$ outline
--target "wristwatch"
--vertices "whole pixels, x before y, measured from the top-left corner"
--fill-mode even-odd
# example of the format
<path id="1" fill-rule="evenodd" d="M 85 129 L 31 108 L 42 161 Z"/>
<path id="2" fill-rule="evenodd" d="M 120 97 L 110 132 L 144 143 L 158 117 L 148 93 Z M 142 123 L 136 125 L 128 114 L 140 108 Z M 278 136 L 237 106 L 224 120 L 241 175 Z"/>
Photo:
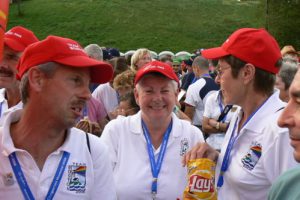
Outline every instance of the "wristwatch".
<path id="1" fill-rule="evenodd" d="M 220 128 L 220 122 L 217 122 L 215 127 L 218 131 Z"/>

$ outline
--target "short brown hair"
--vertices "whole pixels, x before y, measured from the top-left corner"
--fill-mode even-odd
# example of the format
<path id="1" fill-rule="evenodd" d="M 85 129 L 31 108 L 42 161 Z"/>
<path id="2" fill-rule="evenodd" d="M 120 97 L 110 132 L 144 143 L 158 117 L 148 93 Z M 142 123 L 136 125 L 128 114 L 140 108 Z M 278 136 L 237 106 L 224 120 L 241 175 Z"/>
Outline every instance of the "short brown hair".
<path id="1" fill-rule="evenodd" d="M 254 87 L 255 91 L 265 94 L 270 95 L 273 93 L 276 78 L 275 74 L 270 73 L 255 66 L 255 70 Z M 222 58 L 231 66 L 231 71 L 233 78 L 237 78 L 240 71 L 247 63 L 234 56 L 230 55 Z M 281 60 L 279 60 L 276 64 L 276 66 L 280 67 L 281 65 Z"/>

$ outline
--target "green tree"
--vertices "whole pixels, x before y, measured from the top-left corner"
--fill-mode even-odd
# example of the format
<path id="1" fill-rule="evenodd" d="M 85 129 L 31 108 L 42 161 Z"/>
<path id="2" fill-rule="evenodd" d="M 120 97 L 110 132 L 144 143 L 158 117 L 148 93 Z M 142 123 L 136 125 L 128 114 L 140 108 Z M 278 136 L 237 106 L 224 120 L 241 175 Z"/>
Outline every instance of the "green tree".
<path id="1" fill-rule="evenodd" d="M 288 44 L 293 45 L 299 52 L 300 48 L 300 0 L 266 0 L 264 1 L 266 8 L 266 27 L 271 34 L 276 38 L 279 43 L 281 47 Z"/>

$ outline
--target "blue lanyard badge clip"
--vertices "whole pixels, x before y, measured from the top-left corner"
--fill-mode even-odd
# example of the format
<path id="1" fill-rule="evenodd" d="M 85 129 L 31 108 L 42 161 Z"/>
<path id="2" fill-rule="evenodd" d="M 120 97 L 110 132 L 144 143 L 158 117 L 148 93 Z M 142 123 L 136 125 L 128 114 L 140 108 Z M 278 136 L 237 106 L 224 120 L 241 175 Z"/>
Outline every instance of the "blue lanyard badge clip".
<path id="1" fill-rule="evenodd" d="M 151 166 L 152 176 L 153 176 L 152 183 L 151 192 L 153 200 L 154 199 L 156 199 L 157 189 L 158 176 L 162 165 L 163 159 L 165 154 L 168 141 L 170 133 L 172 129 L 172 120 L 170 123 L 165 133 L 164 134 L 163 141 L 161 145 L 161 149 L 158 156 L 157 162 L 156 163 L 155 158 L 151 140 L 149 132 L 143 120 L 142 121 L 142 126 L 145 137 L 147 144 L 147 148 L 150 162 Z"/>

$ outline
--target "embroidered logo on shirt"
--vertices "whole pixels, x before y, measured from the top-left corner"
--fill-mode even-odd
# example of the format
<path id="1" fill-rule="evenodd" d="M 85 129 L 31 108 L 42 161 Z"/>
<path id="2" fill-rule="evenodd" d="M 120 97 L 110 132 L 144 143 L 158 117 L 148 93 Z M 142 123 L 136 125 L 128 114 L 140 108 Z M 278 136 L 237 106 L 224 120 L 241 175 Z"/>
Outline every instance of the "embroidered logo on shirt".
<path id="1" fill-rule="evenodd" d="M 231 109 L 231 112 L 235 112 L 237 109 L 236 105 L 235 107 L 234 105 Z"/>
<path id="2" fill-rule="evenodd" d="M 86 189 L 86 170 L 87 168 L 85 164 L 79 163 L 73 163 L 73 165 L 69 165 L 68 168 L 68 178 L 67 189 L 70 191 L 74 191 L 77 193 L 84 193 Z"/>
<path id="3" fill-rule="evenodd" d="M 246 155 L 242 159 L 243 167 L 249 170 L 252 170 L 254 168 L 258 161 L 261 156 L 262 147 L 260 143 L 256 142 L 252 142 L 250 149 Z"/>
<path id="4" fill-rule="evenodd" d="M 3 181 L 5 186 L 12 186 L 13 185 L 15 181 L 14 182 L 13 174 L 11 171 L 10 173 L 4 174 L 3 177 Z"/>
<path id="5" fill-rule="evenodd" d="M 183 138 L 185 139 L 181 140 L 181 143 L 180 156 L 183 156 L 187 151 L 189 147 L 189 144 L 187 138 Z"/>

